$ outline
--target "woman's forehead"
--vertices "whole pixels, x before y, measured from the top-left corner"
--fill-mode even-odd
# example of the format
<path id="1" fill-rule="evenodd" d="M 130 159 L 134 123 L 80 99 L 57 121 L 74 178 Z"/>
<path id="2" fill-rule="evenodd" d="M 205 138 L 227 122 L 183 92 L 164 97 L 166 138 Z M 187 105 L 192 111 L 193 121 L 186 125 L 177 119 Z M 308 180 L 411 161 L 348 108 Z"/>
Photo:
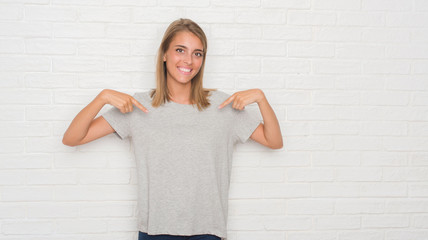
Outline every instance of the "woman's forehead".
<path id="1" fill-rule="evenodd" d="M 176 45 L 180 45 L 184 46 L 188 48 L 194 49 L 198 49 L 203 50 L 203 45 L 200 39 L 194 34 L 190 32 L 186 31 L 182 31 L 177 33 L 176 33 L 171 42 L 170 45 L 174 46 Z"/>

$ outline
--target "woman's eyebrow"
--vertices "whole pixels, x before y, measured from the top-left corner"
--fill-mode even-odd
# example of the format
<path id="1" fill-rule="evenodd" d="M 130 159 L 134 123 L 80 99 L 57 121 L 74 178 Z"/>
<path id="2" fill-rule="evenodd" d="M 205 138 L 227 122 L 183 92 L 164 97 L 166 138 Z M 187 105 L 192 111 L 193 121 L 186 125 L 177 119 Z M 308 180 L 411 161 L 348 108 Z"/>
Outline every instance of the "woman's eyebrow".
<path id="1" fill-rule="evenodd" d="M 186 46 L 182 45 L 175 45 L 176 47 L 180 47 L 186 49 L 188 49 Z M 199 49 L 195 49 L 195 51 L 199 51 L 203 52 L 203 50 Z"/>

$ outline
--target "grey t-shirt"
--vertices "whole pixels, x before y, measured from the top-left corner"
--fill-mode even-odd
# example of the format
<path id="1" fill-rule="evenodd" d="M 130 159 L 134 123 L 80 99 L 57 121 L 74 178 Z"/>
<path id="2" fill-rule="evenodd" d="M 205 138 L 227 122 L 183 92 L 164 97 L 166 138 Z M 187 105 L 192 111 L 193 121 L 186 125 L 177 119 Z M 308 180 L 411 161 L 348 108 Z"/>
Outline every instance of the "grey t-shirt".
<path id="1" fill-rule="evenodd" d="M 211 105 L 200 113 L 196 106 L 176 103 L 172 101 L 166 103 L 157 108 L 151 107 L 150 91 L 136 93 L 132 96 L 149 110 L 147 114 L 135 106 L 132 112 L 122 114 L 115 106 L 102 115 L 107 122 L 116 130 L 115 134 L 122 140 L 129 137 L 134 150 L 138 176 L 138 230 L 150 234 L 188 235 L 211 234 L 226 240 L 227 232 L 228 196 L 232 162 L 233 147 L 237 142 L 245 143 L 263 119 L 254 109 L 239 110 L 232 108 L 232 102 L 221 109 L 217 107 L 231 95 L 219 90 L 211 92 L 209 97 Z"/>

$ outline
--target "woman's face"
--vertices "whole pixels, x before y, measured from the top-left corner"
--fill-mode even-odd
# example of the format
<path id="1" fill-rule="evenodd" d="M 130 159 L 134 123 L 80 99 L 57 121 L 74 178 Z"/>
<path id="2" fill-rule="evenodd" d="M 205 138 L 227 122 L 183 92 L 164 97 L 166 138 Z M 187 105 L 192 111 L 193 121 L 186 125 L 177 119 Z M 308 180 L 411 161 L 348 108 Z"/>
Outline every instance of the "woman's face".
<path id="1" fill-rule="evenodd" d="M 181 31 L 176 34 L 170 44 L 163 58 L 164 61 L 166 61 L 167 75 L 167 81 L 176 81 L 183 84 L 190 84 L 192 79 L 199 71 L 201 67 L 203 60 L 203 45 L 199 38 L 191 32 L 185 31 Z"/>

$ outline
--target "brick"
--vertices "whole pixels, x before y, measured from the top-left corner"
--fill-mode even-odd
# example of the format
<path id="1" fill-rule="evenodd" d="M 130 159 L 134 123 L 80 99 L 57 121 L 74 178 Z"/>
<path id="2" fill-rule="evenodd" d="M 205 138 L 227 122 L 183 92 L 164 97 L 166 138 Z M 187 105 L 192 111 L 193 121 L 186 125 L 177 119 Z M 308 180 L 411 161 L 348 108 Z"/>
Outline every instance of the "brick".
<path id="1" fill-rule="evenodd" d="M 100 40 L 102 41 L 97 40 L 93 41 L 88 40 L 77 45 L 77 49 L 79 53 L 79 55 L 90 55 L 103 56 L 107 55 L 114 56 L 129 56 L 131 53 L 130 49 L 130 45 L 128 41 L 108 41 Z"/>
<path id="2" fill-rule="evenodd" d="M 315 229 L 319 230 L 346 229 L 359 229 L 361 225 L 361 222 L 360 217 L 356 216 L 327 216 L 323 217 L 316 217 L 314 223 L 315 221 Z"/>
<path id="3" fill-rule="evenodd" d="M 407 135 L 407 124 L 399 122 L 386 122 L 371 121 L 367 122 L 361 123 L 360 133 L 361 135 L 374 136 L 403 136 Z"/>
<path id="4" fill-rule="evenodd" d="M 295 27 L 291 26 L 275 25 L 265 25 L 267 26 L 263 26 L 263 39 L 271 39 L 292 40 L 311 40 L 312 38 L 312 28 L 308 26 Z"/>
<path id="5" fill-rule="evenodd" d="M 337 233 L 333 232 L 329 232 L 312 230 L 311 231 L 303 232 L 291 232 L 287 233 L 287 239 L 290 240 L 333 240 L 337 239 Z"/>
<path id="6" fill-rule="evenodd" d="M 371 26 L 376 27 L 376 26 L 383 27 L 385 23 L 384 17 L 384 13 L 359 13 L 347 12 L 345 13 L 339 13 L 337 17 L 337 25 L 344 26 L 358 26 L 367 27 Z"/>
<path id="7" fill-rule="evenodd" d="M 413 44 L 410 46 L 387 46 L 386 49 L 386 56 L 391 59 L 427 59 L 428 57 L 428 48 L 424 45 L 417 45 Z"/>
<path id="8" fill-rule="evenodd" d="M 312 95 L 312 104 L 317 105 L 359 105 L 360 103 L 360 96 L 359 92 L 351 91 L 343 91 L 328 90 L 324 91 L 320 91 L 316 92 Z"/>
<path id="9" fill-rule="evenodd" d="M 376 230 L 372 231 L 362 230 L 350 230 L 352 231 L 347 231 L 339 232 L 338 235 L 338 239 L 349 240 L 357 240 L 361 239 L 368 240 L 372 240 L 383 239 L 384 235 L 384 233 Z"/>
<path id="10" fill-rule="evenodd" d="M 288 52 L 288 56 L 291 57 L 308 57 L 321 58 L 334 57 L 335 55 L 335 46 L 332 44 L 323 44 L 301 43 L 296 43 L 290 42 L 287 44 Z"/>
<path id="11" fill-rule="evenodd" d="M 100 57 L 84 57 L 80 56 L 78 57 L 56 57 L 52 59 L 52 71 L 57 72 L 92 72 L 103 71 L 105 70 L 106 60 Z"/>
<path id="12" fill-rule="evenodd" d="M 335 121 L 322 121 L 318 122 L 315 122 L 311 124 L 311 134 L 314 135 L 321 135 L 338 134 L 342 135 L 345 134 L 349 135 L 350 134 L 358 134 L 359 130 L 359 124 L 350 122 L 342 122 L 338 123 Z"/>
<path id="13" fill-rule="evenodd" d="M 69 186 L 66 185 L 62 186 L 56 186 L 53 188 L 51 188 L 54 193 L 54 200 L 57 201 L 115 201 L 125 201 L 136 200 L 137 194 L 137 187 L 130 185 L 110 185 L 102 186 L 104 185 L 73 186 Z"/>
<path id="14" fill-rule="evenodd" d="M 51 221 L 46 221 L 42 220 L 32 221 L 24 220 L 26 221 L 20 220 L 22 221 L 15 220 L 17 221 L 6 221 L 2 222 L 2 233 L 6 234 L 7 235 L 47 235 L 52 234 L 54 231 L 55 226 L 53 222 Z"/>
<path id="15" fill-rule="evenodd" d="M 214 6 L 229 7 L 259 7 L 260 5 L 260 0 L 232 0 L 228 1 L 218 0 L 211 0 L 211 4 Z M 199 5 L 199 2 L 197 2 L 197 5 Z"/>
<path id="16" fill-rule="evenodd" d="M 0 127 L 0 137 L 26 137 L 45 136 L 49 136 L 51 135 L 52 127 L 50 123 L 46 122 L 11 122 L 3 126 L 2 124 Z"/>
<path id="17" fill-rule="evenodd" d="M 138 0 L 104 0 L 104 5 L 111 6 L 154 6 L 158 3 L 157 2 L 156 0 L 142 0 L 144 1 Z"/>
<path id="18" fill-rule="evenodd" d="M 309 9 L 311 4 L 310 0 L 292 0 L 288 1 L 276 0 L 261 0 L 261 6 L 264 8 L 277 8 L 296 9 Z"/>
<path id="19" fill-rule="evenodd" d="M 286 205 L 287 206 L 286 210 L 286 214 L 289 215 L 294 215 L 292 214 L 301 215 L 318 215 L 333 214 L 334 210 L 334 201 L 330 200 L 314 199 L 289 199 L 291 200 L 287 200 Z"/>
<path id="20" fill-rule="evenodd" d="M 358 168 L 355 167 L 351 168 L 336 168 L 336 180 L 342 182 L 357 182 L 361 181 L 365 182 L 370 181 L 381 181 L 382 177 L 382 173 L 383 173 L 381 168 L 368 167 L 362 168 Z"/>
<path id="21" fill-rule="evenodd" d="M 312 155 L 312 162 L 313 166 L 329 166 L 327 167 L 334 166 L 356 166 L 360 165 L 360 154 L 359 154 L 355 152 L 349 152 L 334 151 L 330 152 L 314 152 Z"/>
<path id="22" fill-rule="evenodd" d="M 102 38 L 106 36 L 105 27 L 104 23 L 54 23 L 53 26 L 53 36 L 56 38 Z"/>
<path id="23" fill-rule="evenodd" d="M 310 184 L 304 183 L 295 183 L 291 184 L 279 183 L 267 183 L 262 185 L 263 193 L 263 197 L 266 198 L 283 198 L 308 197 L 310 194 Z"/>
<path id="24" fill-rule="evenodd" d="M 32 23 L 10 22 L 3 22 L 1 23 L 0 24 L 0 36 L 15 37 L 51 37 L 52 33 L 52 27 L 50 24 L 42 23 Z"/>
<path id="25" fill-rule="evenodd" d="M 343 198 L 352 197 L 358 197 L 360 194 L 360 185 L 356 183 L 315 183 L 311 184 L 312 188 L 312 192 L 311 197 L 315 198 L 328 197 L 339 197 Z"/>
<path id="26" fill-rule="evenodd" d="M 0 152 L 5 153 L 20 153 L 24 152 L 24 147 L 25 143 L 24 139 L 1 139 L 0 142 Z"/>
<path id="27" fill-rule="evenodd" d="M 103 4 L 103 0 L 52 0 L 52 4 L 55 5 L 101 5 Z"/>
<path id="28" fill-rule="evenodd" d="M 190 8 L 186 8 L 186 12 L 185 16 L 191 19 L 199 24 L 200 23 L 207 23 L 211 24 L 216 23 L 234 23 L 235 19 L 235 10 L 230 8 L 212 8 L 206 9 Z"/>
<path id="29" fill-rule="evenodd" d="M 409 74 L 411 66 L 409 62 L 398 60 L 384 60 L 380 61 L 365 61 L 365 63 L 363 63 L 362 70 L 363 68 L 363 73 L 368 74 Z"/>
<path id="30" fill-rule="evenodd" d="M 185 7 L 191 6 L 204 7 L 208 7 L 210 3 L 210 1 L 208 0 L 184 0 L 180 1 L 168 0 L 163 0 L 160 2 L 160 6 L 166 6 Z"/>
<path id="31" fill-rule="evenodd" d="M 396 152 L 391 153 L 380 151 L 378 152 L 363 152 L 361 155 L 361 165 L 366 166 L 403 166 L 407 165 L 407 157 L 406 153 L 402 153 Z"/>
<path id="32" fill-rule="evenodd" d="M 383 43 L 387 42 L 392 43 L 406 43 L 410 42 L 411 32 L 409 29 L 397 29 L 381 27 L 377 27 L 379 28 L 370 28 L 362 30 L 362 41 L 365 42 L 372 42 L 377 44 L 379 43 Z"/>
<path id="33" fill-rule="evenodd" d="M 65 88 L 70 88 L 74 87 L 75 82 L 77 78 L 75 74 L 68 74 L 54 73 L 48 72 L 50 73 L 29 73 L 25 74 L 24 80 L 25 82 L 25 86 L 28 88 L 44 88 L 48 89 Z"/>
<path id="34" fill-rule="evenodd" d="M 98 171 L 90 170 L 80 170 L 76 173 L 77 175 L 78 182 L 81 184 L 90 184 L 88 185 L 97 184 L 129 184 L 130 178 L 130 171 L 126 169 L 121 170 L 119 169 L 107 170 L 109 169 L 103 169 Z"/>
<path id="35" fill-rule="evenodd" d="M 355 61 L 351 60 L 314 60 L 313 63 L 313 70 L 315 73 L 322 74 L 357 74 L 361 73 L 361 67 L 362 69 L 360 62 Z"/>
<path id="36" fill-rule="evenodd" d="M 286 85 L 286 89 L 299 89 L 297 90 L 304 89 L 333 89 L 335 81 L 329 76 L 314 76 L 308 75 L 304 76 L 294 75 L 289 75 L 285 80 Z"/>
<path id="37" fill-rule="evenodd" d="M 232 178 L 235 182 L 251 183 L 252 182 L 283 182 L 285 178 L 284 177 L 284 170 L 280 168 L 258 168 L 250 167 L 246 168 L 244 167 L 240 167 Z"/>
<path id="38" fill-rule="evenodd" d="M 333 181 L 334 179 L 334 171 L 333 169 L 325 168 L 310 168 L 306 169 L 296 168 L 287 168 L 286 171 L 287 182 L 307 182 L 328 181 Z"/>
<path id="39" fill-rule="evenodd" d="M 56 220 L 56 232 L 60 234 L 72 234 L 70 233 L 79 234 L 102 233 L 107 231 L 107 221 L 105 221 L 97 219 L 91 220 L 93 219 L 81 219 L 77 220 Z"/>
<path id="40" fill-rule="evenodd" d="M 108 24 L 106 28 L 106 37 L 109 39 L 154 39 L 157 34 L 157 27 L 153 24 L 131 24 L 133 25 L 127 24 Z"/>
<path id="41" fill-rule="evenodd" d="M 396 0 L 392 1 L 384 0 L 362 0 L 362 10 L 365 11 L 411 11 L 412 9 L 412 4 L 409 4 L 409 2 L 405 0 Z"/>
<path id="42" fill-rule="evenodd" d="M 36 21 L 57 22 L 76 22 L 78 14 L 75 8 L 63 7 L 40 6 L 25 6 L 25 20 L 30 21 L 38 22 Z"/>
<path id="43" fill-rule="evenodd" d="M 410 96 L 408 92 L 397 92 L 375 91 L 366 91 L 361 93 L 361 105 L 371 105 L 369 106 L 378 105 L 400 106 L 406 106 L 408 105 L 410 100 Z"/>
<path id="44" fill-rule="evenodd" d="M 80 204 L 79 208 L 80 210 L 79 215 L 82 217 L 132 217 L 134 213 L 134 210 L 136 206 L 136 203 L 128 202 L 97 202 L 93 203 L 89 202 L 85 202 Z"/>
<path id="45" fill-rule="evenodd" d="M 281 9 L 277 9 L 273 10 L 273 9 L 242 9 L 239 11 L 237 11 L 236 16 L 236 22 L 239 23 L 265 24 L 281 24 L 286 22 L 286 14 L 285 10 Z"/>
<path id="46" fill-rule="evenodd" d="M 9 21 L 12 20 L 16 21 L 17 20 L 22 20 L 24 15 L 24 8 L 21 7 L 16 5 L 10 5 L 10 6 L 3 4 L 2 8 L 0 8 L 0 20 L 5 20 Z"/>
<path id="47" fill-rule="evenodd" d="M 364 197 L 403 197 L 407 196 L 407 194 L 408 188 L 406 183 L 386 183 L 378 182 L 376 183 L 362 183 L 361 188 L 361 196 Z"/>
<path id="48" fill-rule="evenodd" d="M 395 230 L 387 231 L 385 234 L 385 239 L 388 240 L 424 240 L 428 234 L 428 231 L 426 230 L 412 230 L 408 229 L 410 230 Z"/>
<path id="49" fill-rule="evenodd" d="M 405 198 L 403 199 L 393 199 L 386 201 L 385 208 L 385 212 L 390 213 L 415 213 L 428 212 L 428 200 L 422 199 L 417 199 Z"/>
<path id="50" fill-rule="evenodd" d="M 336 214 L 379 214 L 384 213 L 385 209 L 385 205 L 384 200 L 378 199 L 338 199 L 335 203 L 334 209 Z"/>
<path id="51" fill-rule="evenodd" d="M 2 90 L 4 91 L 0 91 L 0 102 L 4 104 L 8 103 L 9 104 L 27 104 L 44 105 L 49 104 L 51 103 L 51 99 L 49 91 L 45 90 L 17 90 L 13 91 L 13 90 L 6 91 Z"/>
<path id="52" fill-rule="evenodd" d="M 415 183 L 413 184 L 409 184 L 409 196 L 412 197 L 427 197 L 428 195 L 428 185 L 424 183 Z"/>
<path id="53" fill-rule="evenodd" d="M 427 27 L 428 25 L 428 14 L 426 13 L 390 13 L 386 14 L 386 27 L 411 27 L 413 28 L 418 27 Z"/>
<path id="54" fill-rule="evenodd" d="M 4 170 L 9 169 L 47 169 L 51 167 L 52 155 L 44 153 L 45 154 L 30 154 L 26 153 L 18 154 L 20 153 L 14 154 L 5 154 L 6 152 L 5 150 L 0 157 L 1 161 L 0 162 L 0 169 Z"/>
<path id="55" fill-rule="evenodd" d="M 132 9 L 130 8 L 118 7 L 113 8 L 107 7 L 86 7 L 79 10 L 79 21 L 82 22 L 120 22 L 130 22 L 132 14 L 131 16 Z"/>
<path id="56" fill-rule="evenodd" d="M 263 68 L 263 72 L 274 73 L 306 73 L 310 72 L 310 68 L 311 69 L 309 60 L 294 59 L 277 57 L 266 57 L 262 59 Z"/>
<path id="57" fill-rule="evenodd" d="M 28 205 L 27 203 L 28 213 L 28 218 L 32 219 L 45 218 L 78 218 L 79 216 L 79 207 L 77 204 L 73 203 L 29 203 Z"/>
<path id="58" fill-rule="evenodd" d="M 360 59 L 364 60 L 369 59 L 376 59 L 385 58 L 385 46 L 363 44 L 365 45 L 357 44 L 339 44 L 337 45 L 336 46 L 336 55 L 338 58 L 347 59 Z"/>
<path id="59" fill-rule="evenodd" d="M 336 13 L 319 12 L 309 11 L 304 11 L 298 10 L 294 11 L 290 9 L 287 13 L 287 23 L 293 25 L 300 25 L 305 26 L 309 25 L 320 26 L 335 25 L 337 17 L 336 18 Z"/>
<path id="60" fill-rule="evenodd" d="M 417 228 L 426 229 L 428 228 L 428 217 L 427 215 L 424 215 L 420 216 L 414 216 L 413 219 L 413 223 L 412 225 Z"/>
<path id="61" fill-rule="evenodd" d="M 77 50 L 76 45 L 77 45 L 74 41 L 59 39 L 52 40 L 48 39 L 28 39 L 25 43 L 27 53 L 32 54 L 38 54 L 61 55 L 73 55 L 77 53 L 76 48 Z"/>
<path id="62" fill-rule="evenodd" d="M 360 10 L 361 8 L 361 0 L 315 0 L 311 3 L 314 5 L 312 5 L 314 9 L 331 10 Z"/>
<path id="63" fill-rule="evenodd" d="M 409 227 L 409 217 L 408 217 L 401 215 L 386 215 L 382 216 L 362 216 L 362 227 L 365 228 L 389 228 L 387 229 L 394 228 L 402 228 Z"/>
<path id="64" fill-rule="evenodd" d="M 383 143 L 384 147 L 385 150 L 402 151 L 425 151 L 428 143 L 428 137 L 402 137 L 404 136 L 397 137 L 393 136 L 395 137 L 388 137 L 383 139 Z"/>
<path id="65" fill-rule="evenodd" d="M 1 191 L 2 201 L 8 202 L 9 201 L 15 202 L 18 201 L 52 201 L 53 199 L 53 189 L 50 187 L 45 187 L 47 186 L 41 187 L 37 186 L 33 187 L 25 186 L 22 187 L 20 186 L 12 187 L 3 187 Z"/>
<path id="66" fill-rule="evenodd" d="M 256 25 L 250 25 L 252 24 L 247 25 L 235 24 L 213 24 L 211 27 L 211 36 L 215 39 L 224 39 L 222 38 L 231 39 L 229 38 L 238 39 L 259 39 L 261 36 L 261 27 Z"/>
<path id="67" fill-rule="evenodd" d="M 263 218 L 263 224 L 267 230 L 278 230 L 289 231 L 308 230 L 310 229 L 312 225 L 312 221 L 310 217 L 303 217 L 283 216 L 267 216 Z"/>
<path id="68" fill-rule="evenodd" d="M 49 57 L 39 56 L 41 57 L 35 56 L 4 56 L 0 58 L 0 71 L 17 72 L 33 72 L 31 71 L 40 72 L 46 72 L 50 71 L 51 65 L 51 60 Z"/>
<path id="69" fill-rule="evenodd" d="M 207 61 L 205 68 L 205 72 L 228 73 L 259 73 L 261 68 L 260 61 L 256 58 L 233 57 L 223 56 L 212 56 L 209 61 Z"/>
<path id="70" fill-rule="evenodd" d="M 314 36 L 315 40 L 319 41 L 338 42 L 360 42 L 362 33 L 361 35 L 362 30 L 358 28 L 347 27 L 339 26 L 330 27 L 326 26 L 327 27 L 319 27 L 314 29 Z"/>
<path id="71" fill-rule="evenodd" d="M 0 53 L 24 53 L 25 49 L 25 47 L 24 40 L 14 39 L 0 39 Z"/>
<path id="72" fill-rule="evenodd" d="M 237 55 L 244 56 L 285 56 L 286 52 L 286 45 L 284 42 L 270 41 L 238 41 L 237 44 Z"/>
<path id="73" fill-rule="evenodd" d="M 229 216 L 233 216 L 253 214 L 262 215 L 272 214 L 285 213 L 285 200 L 279 199 L 278 200 L 274 199 L 237 199 L 229 201 Z"/>

